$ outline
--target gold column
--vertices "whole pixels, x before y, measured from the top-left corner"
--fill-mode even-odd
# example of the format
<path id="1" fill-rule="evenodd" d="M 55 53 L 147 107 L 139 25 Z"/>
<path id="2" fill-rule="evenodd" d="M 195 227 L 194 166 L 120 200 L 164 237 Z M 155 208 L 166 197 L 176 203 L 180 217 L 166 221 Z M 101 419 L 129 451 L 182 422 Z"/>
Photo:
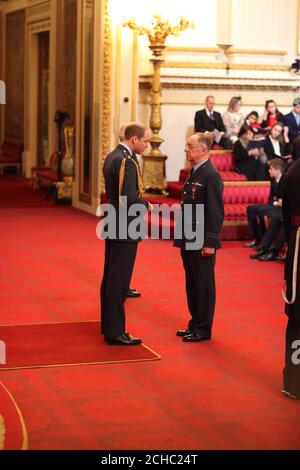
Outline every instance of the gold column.
<path id="1" fill-rule="evenodd" d="M 151 150 L 148 155 L 143 155 L 143 166 L 142 170 L 144 187 L 145 191 L 158 191 L 164 193 L 167 187 L 165 167 L 165 162 L 168 157 L 162 154 L 159 147 L 164 140 L 158 135 L 162 127 L 161 104 L 161 84 L 160 77 L 161 65 L 164 60 L 162 58 L 165 45 L 149 45 L 153 55 L 151 60 L 153 67 L 153 75 L 151 91 L 151 107 L 150 126 L 152 133 L 150 140 Z"/>
<path id="2" fill-rule="evenodd" d="M 143 182 L 145 191 L 151 191 L 165 193 L 167 185 L 166 179 L 165 162 L 168 157 L 162 154 L 159 148 L 163 140 L 158 134 L 162 126 L 161 107 L 161 84 L 160 75 L 161 65 L 164 61 L 163 57 L 163 53 L 166 47 L 165 44 L 166 38 L 170 35 L 176 36 L 189 27 L 193 27 L 193 24 L 185 18 L 181 17 L 178 24 L 174 26 L 170 25 L 169 20 L 163 20 L 161 15 L 155 14 L 151 22 L 151 26 L 138 25 L 134 19 L 132 18 L 123 24 L 139 34 L 147 34 L 150 44 L 149 48 L 152 52 L 153 75 L 151 93 L 151 107 L 150 126 L 152 133 L 150 140 L 151 148 L 149 154 L 143 155 L 143 169 L 142 167 Z"/>

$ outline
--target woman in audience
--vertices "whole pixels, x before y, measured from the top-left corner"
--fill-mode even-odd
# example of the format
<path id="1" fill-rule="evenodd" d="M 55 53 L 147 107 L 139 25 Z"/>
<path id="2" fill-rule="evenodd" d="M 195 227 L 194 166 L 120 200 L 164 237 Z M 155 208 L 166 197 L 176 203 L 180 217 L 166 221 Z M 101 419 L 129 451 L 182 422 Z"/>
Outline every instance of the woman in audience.
<path id="1" fill-rule="evenodd" d="M 280 113 L 274 100 L 267 100 L 265 104 L 265 110 L 262 118 L 261 127 L 264 128 L 272 128 L 275 124 L 279 122 L 283 122 L 283 115 L 284 114 Z"/>
<path id="2" fill-rule="evenodd" d="M 252 139 L 253 141 L 254 134 L 253 130 L 247 125 L 243 125 L 238 135 L 239 139 L 234 145 L 233 152 L 234 159 L 237 171 L 243 174 L 250 180 L 266 180 L 267 178 L 266 170 L 267 166 L 266 163 L 267 159 L 263 152 L 259 148 L 255 148 L 249 149 L 249 144 Z"/>
<path id="3" fill-rule="evenodd" d="M 238 134 L 244 122 L 243 116 L 240 112 L 241 102 L 241 97 L 233 97 L 230 101 L 227 111 L 222 116 L 226 131 L 226 135 L 234 144 L 238 139 Z"/>
<path id="4" fill-rule="evenodd" d="M 284 125 L 278 122 L 272 126 L 269 135 L 266 137 L 265 142 L 263 149 L 266 155 L 268 161 L 278 157 L 281 158 L 285 156 L 285 145 L 283 141 L 283 131 Z"/>

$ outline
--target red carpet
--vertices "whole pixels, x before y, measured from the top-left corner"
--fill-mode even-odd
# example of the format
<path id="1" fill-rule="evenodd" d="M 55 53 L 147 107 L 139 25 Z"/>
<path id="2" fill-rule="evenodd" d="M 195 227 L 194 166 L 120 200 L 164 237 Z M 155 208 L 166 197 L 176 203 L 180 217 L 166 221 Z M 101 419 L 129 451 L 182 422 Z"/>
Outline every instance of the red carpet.
<path id="1" fill-rule="evenodd" d="M 28 439 L 26 427 L 21 413 L 14 399 L 11 394 L 4 385 L 0 381 L 0 402 L 1 406 L 0 413 L 0 450 L 26 450 L 28 447 Z"/>
<path id="2" fill-rule="evenodd" d="M 188 345 L 175 336 L 175 329 L 185 327 L 188 316 L 185 295 L 184 276 L 179 253 L 169 241 L 147 240 L 139 245 L 132 283 L 142 294 L 141 298 L 126 301 L 127 328 L 134 335 L 139 336 L 163 357 L 160 361 L 121 363 L 104 366 L 90 366 L 0 371 L 1 379 L 12 393 L 22 412 L 28 430 L 29 449 L 300 449 L 300 403 L 281 395 L 286 320 L 281 293 L 284 266 L 279 262 L 265 263 L 249 259 L 250 251 L 243 247 L 241 242 L 225 242 L 217 257 L 217 303 L 212 341 Z M 64 322 L 97 321 L 99 317 L 99 286 L 103 264 L 103 243 L 95 237 L 96 218 L 69 207 L 62 207 L 40 200 L 30 207 L 31 190 L 12 178 L 0 178 L 0 239 L 1 325 Z M 18 190 L 22 193 L 20 200 L 21 207 L 11 207 L 10 196 L 18 202 Z"/>
<path id="3" fill-rule="evenodd" d="M 6 348 L 6 364 L 0 364 L 0 370 L 19 369 L 25 368 L 100 364 L 120 362 L 127 362 L 146 361 L 158 359 L 161 357 L 142 344 L 132 347 L 128 347 L 116 346 L 112 347 L 104 343 L 103 339 L 100 335 L 100 322 L 77 322 L 75 323 L 62 323 L 35 325 L 5 326 L 0 326 L 0 339 L 5 342 Z"/>

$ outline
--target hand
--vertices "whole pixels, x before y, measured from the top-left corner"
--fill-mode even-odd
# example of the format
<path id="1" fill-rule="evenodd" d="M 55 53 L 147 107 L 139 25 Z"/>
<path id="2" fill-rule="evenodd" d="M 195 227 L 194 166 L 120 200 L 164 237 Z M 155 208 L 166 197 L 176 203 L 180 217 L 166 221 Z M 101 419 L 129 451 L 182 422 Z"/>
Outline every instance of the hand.
<path id="1" fill-rule="evenodd" d="M 148 211 L 151 212 L 152 212 L 153 208 L 153 206 L 148 200 Z"/>
<path id="2" fill-rule="evenodd" d="M 268 112 L 266 109 L 263 114 L 263 121 L 266 121 L 268 117 Z"/>
<path id="3" fill-rule="evenodd" d="M 255 156 L 253 157 L 259 156 L 259 149 L 255 148 L 257 149 L 253 149 L 249 150 L 248 154 L 251 156 Z"/>
<path id="4" fill-rule="evenodd" d="M 202 256 L 207 257 L 213 255 L 215 252 L 215 248 L 207 247 L 203 247 L 201 251 Z"/>

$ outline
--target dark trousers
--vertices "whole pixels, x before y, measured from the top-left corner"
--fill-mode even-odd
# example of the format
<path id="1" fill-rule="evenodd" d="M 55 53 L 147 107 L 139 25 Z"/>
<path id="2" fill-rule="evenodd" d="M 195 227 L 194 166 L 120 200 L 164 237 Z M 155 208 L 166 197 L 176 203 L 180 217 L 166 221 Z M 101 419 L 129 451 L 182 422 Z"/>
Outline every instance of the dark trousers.
<path id="1" fill-rule="evenodd" d="M 101 302 L 101 333 L 108 338 L 114 338 L 125 332 L 125 313 L 124 304 L 130 283 L 131 278 L 137 251 L 138 242 L 122 242 L 105 240 L 105 256 L 104 271 L 100 290 Z"/>
<path id="2" fill-rule="evenodd" d="M 181 249 L 181 255 L 185 271 L 186 285 L 186 291 L 189 310 L 191 317 L 188 326 L 189 329 L 198 334 L 210 336 L 212 328 L 216 300 L 215 277 L 214 271 L 215 261 L 215 255 L 205 257 L 201 255 L 201 250 L 193 251 Z"/>
<path id="3" fill-rule="evenodd" d="M 295 304 L 290 307 L 290 313 L 287 326 L 286 333 L 285 367 L 283 371 L 284 383 L 284 389 L 294 395 L 300 400 L 300 289 L 298 288 L 297 298 Z"/>
<path id="4" fill-rule="evenodd" d="M 271 247 L 272 243 L 275 239 L 275 237 L 279 230 L 282 225 L 282 212 L 281 208 L 277 208 L 275 207 L 267 211 L 265 215 L 268 216 L 269 220 L 269 225 L 263 236 L 262 241 L 261 239 L 261 244 L 263 248 L 267 249 Z"/>
<path id="5" fill-rule="evenodd" d="M 247 207 L 248 226 L 250 234 L 256 241 L 260 241 L 265 233 L 266 229 L 264 220 L 264 216 L 272 209 L 272 205 L 263 205 L 257 204 L 255 205 L 251 205 Z"/>
<path id="6" fill-rule="evenodd" d="M 277 254 L 281 251 L 284 246 L 286 242 L 286 237 L 284 229 L 282 224 L 279 233 L 275 241 L 272 245 L 272 251 Z"/>

